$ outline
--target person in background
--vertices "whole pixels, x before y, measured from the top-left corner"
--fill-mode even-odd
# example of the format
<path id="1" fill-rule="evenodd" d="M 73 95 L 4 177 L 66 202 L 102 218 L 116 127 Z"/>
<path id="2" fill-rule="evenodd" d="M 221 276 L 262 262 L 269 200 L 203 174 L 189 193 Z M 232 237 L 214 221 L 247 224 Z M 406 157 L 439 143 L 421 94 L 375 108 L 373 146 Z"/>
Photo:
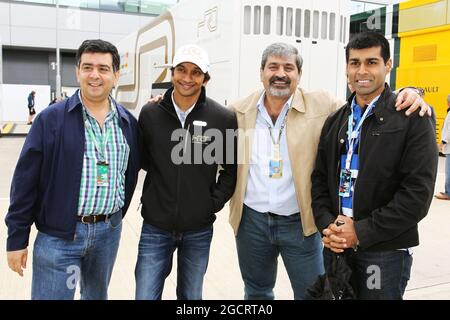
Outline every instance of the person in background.
<path id="1" fill-rule="evenodd" d="M 28 108 L 29 112 L 27 124 L 30 125 L 32 124 L 33 120 L 34 117 L 36 113 L 35 108 L 35 97 L 36 93 L 35 91 L 31 91 L 27 98 L 28 104 Z"/>
<path id="2" fill-rule="evenodd" d="M 441 200 L 450 200 L 450 93 L 447 97 L 447 113 L 441 132 L 441 141 L 439 145 L 439 149 L 441 153 L 445 155 L 446 159 L 445 160 L 445 185 L 444 192 L 440 192 L 434 196 Z"/>

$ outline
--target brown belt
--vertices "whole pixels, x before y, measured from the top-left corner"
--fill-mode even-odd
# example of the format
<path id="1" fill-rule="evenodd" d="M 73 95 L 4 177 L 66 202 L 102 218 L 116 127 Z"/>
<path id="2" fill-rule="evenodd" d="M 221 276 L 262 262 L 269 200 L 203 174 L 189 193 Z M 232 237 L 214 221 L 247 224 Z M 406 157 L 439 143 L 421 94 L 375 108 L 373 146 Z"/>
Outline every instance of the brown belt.
<path id="1" fill-rule="evenodd" d="M 85 224 L 96 223 L 101 221 L 105 221 L 105 219 L 110 215 L 90 215 L 86 216 L 77 216 L 77 221 L 81 222 Z"/>

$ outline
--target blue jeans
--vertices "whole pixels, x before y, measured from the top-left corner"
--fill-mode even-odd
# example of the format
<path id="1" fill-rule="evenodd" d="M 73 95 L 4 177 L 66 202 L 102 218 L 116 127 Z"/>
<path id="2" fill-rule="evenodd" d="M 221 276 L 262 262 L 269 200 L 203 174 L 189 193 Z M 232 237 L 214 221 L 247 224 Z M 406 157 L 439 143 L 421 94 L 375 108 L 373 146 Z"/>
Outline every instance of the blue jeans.
<path id="1" fill-rule="evenodd" d="M 351 283 L 359 300 L 401 300 L 405 291 L 410 274 L 413 259 L 409 252 L 405 250 L 394 250 L 374 252 L 361 250 L 355 252 L 351 249 L 345 251 L 345 256 L 348 264 L 352 270 Z M 325 265 L 327 265 L 330 258 L 331 253 L 328 249 L 324 249 L 324 257 Z"/>
<path id="2" fill-rule="evenodd" d="M 445 167 L 445 192 L 449 197 L 450 195 L 450 154 L 446 154 Z"/>
<path id="3" fill-rule="evenodd" d="M 239 264 L 245 287 L 245 299 L 251 300 L 260 299 L 274 299 L 273 289 L 276 281 L 278 260 L 280 253 L 288 274 L 294 294 L 294 299 L 304 299 L 307 288 L 312 285 L 318 276 L 324 273 L 321 238 L 318 233 L 304 238 L 299 214 L 288 216 L 278 216 L 267 213 L 260 213 L 244 205 L 243 213 L 236 240 Z"/>
<path id="4" fill-rule="evenodd" d="M 174 251 L 178 248 L 177 255 L 178 256 L 177 285 L 176 292 L 178 300 L 202 300 L 203 279 L 207 269 L 211 242 L 213 234 L 213 227 L 211 226 L 199 231 L 185 232 L 181 233 L 164 231 L 149 224 L 143 223 L 139 245 L 138 258 L 135 271 L 136 283 L 136 300 L 160 300 L 162 295 L 165 279 L 170 274 L 172 267 L 172 260 Z"/>
<path id="5" fill-rule="evenodd" d="M 73 300 L 78 281 L 80 281 L 80 292 L 82 300 L 107 300 L 107 291 L 119 245 L 122 226 L 122 212 L 119 211 L 106 220 L 93 224 L 85 224 L 77 222 L 74 240 L 61 239 L 38 231 L 34 245 L 33 256 L 32 300 Z"/>

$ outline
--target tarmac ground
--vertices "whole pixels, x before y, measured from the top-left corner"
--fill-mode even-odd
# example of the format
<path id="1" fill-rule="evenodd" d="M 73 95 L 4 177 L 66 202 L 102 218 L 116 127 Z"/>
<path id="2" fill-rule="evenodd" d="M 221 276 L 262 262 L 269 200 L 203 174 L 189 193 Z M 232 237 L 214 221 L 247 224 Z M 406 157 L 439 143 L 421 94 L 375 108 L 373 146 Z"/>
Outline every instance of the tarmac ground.
<path id="1" fill-rule="evenodd" d="M 413 250 L 414 259 L 411 276 L 404 298 L 408 300 L 422 299 L 427 300 L 445 300 L 450 299 L 450 273 L 449 228 L 445 219 L 450 217 L 450 201 L 445 201 L 433 199 L 429 213 L 419 224 L 420 240 L 421 244 Z M 217 220 L 214 225 L 214 234 L 212 242 L 209 264 L 204 283 L 203 298 L 207 300 L 236 300 L 243 299 L 243 283 L 240 275 L 233 232 L 228 222 L 228 205 L 217 216 Z M 109 289 L 109 299 L 134 299 L 135 289 L 134 269 L 136 264 L 138 244 L 142 222 L 138 207 L 138 200 L 142 190 L 144 172 L 141 171 L 137 188 L 129 210 L 123 222 L 122 236 L 119 251 Z M 0 300 L 15 300 L 30 299 L 31 286 L 32 246 L 36 232 L 34 226 L 30 239 L 27 267 L 23 279 L 7 267 L 6 252 L 6 238 L 7 230 L 5 224 L 0 221 Z M 0 137 L 0 212 L 3 220 L 9 205 L 9 190 L 14 169 L 24 141 L 24 136 L 12 136 Z M 293 299 L 292 289 L 281 259 L 279 259 L 278 276 L 275 291 L 276 299 L 288 300 Z M 166 280 L 162 299 L 176 300 L 176 257 L 175 255 L 172 272 Z M 443 191 L 444 183 L 444 158 L 440 158 L 438 174 L 436 184 L 436 192 Z"/>

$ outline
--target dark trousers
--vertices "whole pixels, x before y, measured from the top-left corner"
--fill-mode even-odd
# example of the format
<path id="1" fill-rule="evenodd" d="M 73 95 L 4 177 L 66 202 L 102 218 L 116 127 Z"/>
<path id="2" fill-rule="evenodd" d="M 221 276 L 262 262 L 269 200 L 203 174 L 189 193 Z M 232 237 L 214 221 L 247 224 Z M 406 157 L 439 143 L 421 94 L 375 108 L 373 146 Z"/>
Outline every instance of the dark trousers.
<path id="1" fill-rule="evenodd" d="M 394 250 L 374 252 L 361 250 L 354 252 L 353 249 L 347 249 L 344 254 L 347 262 L 352 270 L 351 283 L 356 293 L 358 299 L 363 300 L 401 300 L 405 291 L 410 274 L 412 263 L 412 257 L 407 250 Z M 325 248 L 324 251 L 325 270 L 330 262 L 332 252 Z"/>

